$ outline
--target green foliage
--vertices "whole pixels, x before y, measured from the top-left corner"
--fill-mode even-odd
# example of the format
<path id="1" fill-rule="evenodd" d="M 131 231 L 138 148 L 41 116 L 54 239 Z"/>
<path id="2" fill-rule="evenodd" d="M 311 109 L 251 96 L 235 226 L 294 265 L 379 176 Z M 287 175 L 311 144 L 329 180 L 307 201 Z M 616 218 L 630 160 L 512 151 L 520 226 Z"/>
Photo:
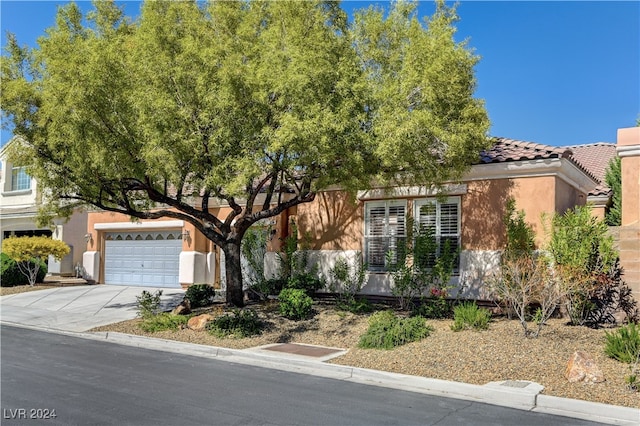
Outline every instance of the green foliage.
<path id="1" fill-rule="evenodd" d="M 507 243 L 502 257 L 509 258 L 515 258 L 523 256 L 531 256 L 535 248 L 535 234 L 531 225 L 525 221 L 525 212 L 522 210 L 516 211 L 515 199 L 509 198 L 506 204 L 506 212 L 503 219 L 506 229 L 506 236 Z"/>
<path id="2" fill-rule="evenodd" d="M 20 272 L 26 277 L 29 284 L 33 286 L 37 281 L 40 268 L 49 256 L 53 256 L 56 260 L 60 260 L 70 252 L 70 248 L 62 241 L 52 239 L 48 237 L 40 236 L 34 236 L 30 237 L 13 237 L 3 240 L 3 248 L 4 252 L 15 261 Z M 35 261 L 32 259 L 39 259 L 42 261 Z"/>
<path id="3" fill-rule="evenodd" d="M 198 284 L 196 285 L 192 285 L 188 287 L 185 293 L 185 298 L 188 299 L 192 308 L 207 306 L 211 304 L 215 295 L 215 289 L 211 286 L 207 284 Z"/>
<path id="4" fill-rule="evenodd" d="M 369 327 L 365 334 L 361 336 L 358 346 L 362 348 L 387 349 L 388 350 L 412 342 L 417 341 L 430 335 L 433 330 L 431 326 L 427 325 L 424 317 L 399 318 L 391 311 L 381 311 L 373 314 L 369 321 Z"/>
<path id="5" fill-rule="evenodd" d="M 312 309 L 313 301 L 304 290 L 291 288 L 287 289 L 283 289 L 278 296 L 279 304 L 279 310 L 280 314 L 289 319 L 295 320 L 299 320 L 307 318 L 312 314 Z"/>
<path id="6" fill-rule="evenodd" d="M 267 242 L 270 232 L 269 228 L 262 228 L 254 226 L 247 231 L 242 241 L 241 248 L 242 255 L 246 261 L 246 265 L 242 265 L 243 269 L 243 274 L 246 278 L 246 283 L 250 291 L 254 292 L 261 300 L 265 300 L 267 296 L 275 293 L 271 293 L 272 289 L 265 278 L 264 261 L 267 251 Z"/>
<path id="7" fill-rule="evenodd" d="M 470 328 L 477 330 L 481 330 L 488 329 L 491 316 L 491 314 L 489 310 L 477 307 L 479 306 L 472 302 L 465 302 L 454 307 L 454 324 L 450 327 L 454 331 L 459 331 Z"/>
<path id="8" fill-rule="evenodd" d="M 170 330 L 177 330 L 183 327 L 187 324 L 189 317 L 181 315 L 174 315 L 168 312 L 164 312 L 156 315 L 151 315 L 143 316 L 143 319 L 139 326 L 144 332 L 156 332 Z"/>
<path id="9" fill-rule="evenodd" d="M 136 296 L 138 315 L 144 319 L 146 319 L 158 315 L 160 309 L 160 305 L 162 293 L 162 290 L 156 290 L 153 294 L 145 290 L 143 290 L 140 296 Z"/>
<path id="10" fill-rule="evenodd" d="M 5 253 L 0 253 L 0 286 L 5 287 L 11 287 L 19 285 L 27 284 L 28 280 L 20 270 L 19 267 L 15 261 Z M 42 283 L 47 272 L 47 264 L 40 259 L 32 259 L 31 262 L 40 264 L 39 265 L 37 270 L 36 283 Z M 29 269 L 35 269 L 36 265 L 30 265 Z"/>
<path id="11" fill-rule="evenodd" d="M 240 256 L 236 256 L 245 232 L 253 224 L 302 203 L 311 202 L 318 191 L 337 185 L 352 191 L 368 187 L 373 181 L 412 180 L 428 187 L 460 177 L 488 144 L 489 120 L 482 100 L 473 98 L 476 87 L 474 68 L 479 59 L 465 43 L 455 42 L 456 10 L 439 1 L 434 15 L 423 23 L 416 16 L 416 3 L 393 2 L 388 13 L 373 9 L 357 13 L 352 25 L 338 3 L 315 1 L 292 2 L 144 1 L 137 19 L 128 19 L 117 2 L 96 2 L 87 17 L 73 1 L 58 9 L 56 20 L 34 49 L 22 48 L 11 33 L 0 66 L 2 117 L 22 139 L 10 147 L 11 160 L 29 167 L 29 173 L 48 189 L 46 211 L 69 215 L 74 207 L 68 200 L 145 220 L 180 215 L 228 254 L 235 267 L 227 268 L 227 302 L 242 306 L 243 298 Z M 221 216 L 207 204 L 212 197 L 223 200 L 231 207 Z"/>
<path id="12" fill-rule="evenodd" d="M 243 338 L 261 334 L 264 325 L 258 316 L 256 312 L 250 309 L 235 309 L 230 313 L 219 316 L 207 324 L 207 328 L 211 334 L 220 337 L 228 337 Z"/>
<path id="13" fill-rule="evenodd" d="M 414 308 L 416 299 L 424 299 L 427 291 L 430 297 L 444 299 L 448 296 L 447 289 L 458 258 L 458 252 L 457 247 L 452 247 L 450 241 L 446 239 L 439 251 L 434 228 L 415 225 L 413 218 L 407 215 L 406 221 L 408 231 L 406 240 L 400 242 L 396 254 L 387 252 L 387 263 L 390 267 L 393 279 L 392 293 L 398 300 L 400 309 L 404 310 Z M 441 300 L 435 303 L 441 304 Z"/>
<path id="14" fill-rule="evenodd" d="M 622 179 L 621 174 L 621 158 L 617 156 L 610 161 L 606 170 L 605 178 L 605 182 L 612 191 L 611 202 L 611 206 L 605 211 L 605 221 L 608 226 L 621 226 L 622 210 L 622 190 L 621 183 Z"/>
<path id="15" fill-rule="evenodd" d="M 640 329 L 636 323 L 630 323 L 627 325 L 621 327 L 614 332 L 605 332 L 606 340 L 605 353 L 610 357 L 625 363 L 637 363 L 640 356 Z"/>
<path id="16" fill-rule="evenodd" d="M 365 299 L 357 299 L 356 296 L 361 290 L 366 278 L 366 266 L 363 262 L 361 253 L 359 251 L 354 259 L 355 268 L 351 267 L 347 259 L 341 257 L 336 260 L 334 266 L 330 269 L 329 290 L 337 295 L 337 308 L 355 313 L 369 312 L 372 308 L 370 303 Z"/>
<path id="17" fill-rule="evenodd" d="M 421 316 L 428 319 L 439 319 L 448 318 L 451 316 L 452 310 L 451 305 L 444 296 L 438 296 L 426 297 L 421 299 L 419 304 L 412 309 L 412 316 Z"/>
<path id="18" fill-rule="evenodd" d="M 303 272 L 295 275 L 288 279 L 287 284 L 287 288 L 294 289 L 299 289 L 305 291 L 308 295 L 313 296 L 317 290 L 321 289 L 324 285 L 324 282 L 318 275 L 311 272 Z"/>
<path id="19" fill-rule="evenodd" d="M 622 280 L 622 274 L 616 251 L 613 247 L 613 239 L 608 233 L 608 228 L 605 222 L 593 217 L 589 206 L 579 206 L 563 215 L 554 215 L 551 220 L 551 236 L 548 249 L 555 267 L 560 285 L 565 295 L 564 305 L 573 324 L 596 327 L 609 322 L 615 322 L 613 315 L 617 310 L 623 310 L 631 321 L 637 317 L 636 303 L 633 299 L 630 291 Z"/>

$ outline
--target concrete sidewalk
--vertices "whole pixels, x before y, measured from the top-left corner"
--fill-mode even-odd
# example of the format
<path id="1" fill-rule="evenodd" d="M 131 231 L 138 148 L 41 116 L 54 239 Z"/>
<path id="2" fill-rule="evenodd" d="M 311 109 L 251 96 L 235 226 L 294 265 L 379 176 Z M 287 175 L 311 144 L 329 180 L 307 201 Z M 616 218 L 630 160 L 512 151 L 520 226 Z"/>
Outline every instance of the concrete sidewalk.
<path id="1" fill-rule="evenodd" d="M 0 296 L 0 319 L 3 323 L 26 325 L 38 328 L 77 332 L 83 332 L 98 326 L 106 325 L 135 318 L 137 314 L 137 303 L 136 298 L 145 290 L 153 293 L 157 290 L 162 290 L 161 305 L 163 309 L 168 309 L 180 303 L 184 296 L 184 291 L 180 289 L 103 285 L 86 285 L 80 286 L 54 288 L 10 295 Z"/>

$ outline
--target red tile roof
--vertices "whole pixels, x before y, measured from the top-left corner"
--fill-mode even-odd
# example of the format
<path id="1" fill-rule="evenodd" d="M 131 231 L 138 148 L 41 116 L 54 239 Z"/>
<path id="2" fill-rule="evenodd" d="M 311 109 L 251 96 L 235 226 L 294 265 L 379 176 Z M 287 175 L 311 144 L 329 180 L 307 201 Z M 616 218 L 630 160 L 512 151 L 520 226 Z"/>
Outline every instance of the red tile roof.
<path id="1" fill-rule="evenodd" d="M 494 139 L 494 144 L 491 148 L 480 153 L 480 162 L 485 164 L 542 159 L 567 158 L 586 174 L 600 184 L 588 195 L 607 195 L 611 192 L 604 182 L 605 172 L 610 160 L 616 156 L 615 144 L 605 143 L 600 143 L 561 147 L 557 147 L 530 142 L 498 137 Z"/>

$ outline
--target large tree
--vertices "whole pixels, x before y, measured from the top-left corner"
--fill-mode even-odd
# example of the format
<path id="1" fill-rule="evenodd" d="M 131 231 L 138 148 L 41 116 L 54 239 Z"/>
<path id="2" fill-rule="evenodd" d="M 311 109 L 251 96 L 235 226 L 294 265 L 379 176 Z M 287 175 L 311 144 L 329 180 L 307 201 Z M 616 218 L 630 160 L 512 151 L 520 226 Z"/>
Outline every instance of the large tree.
<path id="1" fill-rule="evenodd" d="M 367 188 L 373 182 L 411 181 L 430 186 L 459 177 L 487 143 L 488 120 L 482 102 L 473 98 L 475 83 L 473 68 L 478 59 L 463 43 L 454 42 L 456 12 L 439 1 L 434 15 L 423 23 L 417 19 L 415 4 L 395 2 L 388 14 L 374 8 L 358 13 L 352 25 L 338 3 L 322 1 L 212 1 L 205 4 L 193 1 L 146 1 L 137 20 L 131 22 L 113 2 L 94 2 L 94 11 L 84 17 L 73 2 L 58 11 L 55 26 L 47 30 L 35 49 L 22 48 L 11 35 L 2 58 L 2 114 L 23 139 L 12 154 L 29 167 L 29 172 L 50 190 L 47 207 L 60 214 L 81 203 L 143 219 L 170 217 L 188 221 L 225 252 L 228 302 L 243 305 L 240 253 L 241 240 L 251 224 L 312 200 L 318 191 L 336 184 L 348 190 Z M 210 212 L 210 199 L 226 203 L 232 211 L 224 218 Z"/>

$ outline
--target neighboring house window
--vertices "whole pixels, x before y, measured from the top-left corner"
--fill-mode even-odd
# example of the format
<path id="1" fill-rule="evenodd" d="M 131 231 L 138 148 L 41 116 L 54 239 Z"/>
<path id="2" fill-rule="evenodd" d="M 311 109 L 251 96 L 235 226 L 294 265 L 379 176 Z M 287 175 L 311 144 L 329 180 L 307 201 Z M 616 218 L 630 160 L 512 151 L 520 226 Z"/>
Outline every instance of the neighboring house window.
<path id="1" fill-rule="evenodd" d="M 370 271 L 384 271 L 388 269 L 387 262 L 396 263 L 399 256 L 398 249 L 405 246 L 406 230 L 406 201 L 395 201 L 389 201 L 369 202 L 365 203 L 365 261 Z"/>
<path id="2" fill-rule="evenodd" d="M 431 254 L 425 259 L 416 259 L 417 262 L 427 267 L 433 266 L 436 256 L 442 255 L 442 251 L 447 245 L 447 240 L 449 249 L 458 252 L 460 248 L 460 197 L 452 197 L 442 202 L 435 199 L 416 200 L 414 204 L 414 213 L 416 225 L 422 230 L 426 232 L 431 232 L 435 239 L 435 252 Z M 455 270 L 459 269 L 457 260 Z"/>
<path id="3" fill-rule="evenodd" d="M 26 173 L 26 169 L 23 167 L 13 167 L 12 170 L 11 191 L 15 191 L 26 190 L 30 189 L 31 181 L 30 176 Z"/>

